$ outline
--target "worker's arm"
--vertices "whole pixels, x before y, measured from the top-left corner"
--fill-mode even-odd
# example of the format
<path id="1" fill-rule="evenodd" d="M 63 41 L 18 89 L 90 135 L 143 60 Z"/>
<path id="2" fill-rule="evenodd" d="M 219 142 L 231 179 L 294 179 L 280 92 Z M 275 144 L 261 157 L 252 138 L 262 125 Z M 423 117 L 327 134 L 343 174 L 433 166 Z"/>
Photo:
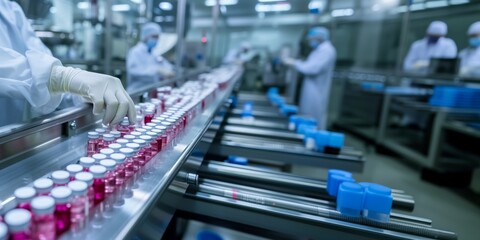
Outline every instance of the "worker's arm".
<path id="1" fill-rule="evenodd" d="M 449 41 L 449 43 L 445 49 L 444 48 L 445 53 L 444 57 L 447 58 L 455 58 L 457 55 L 457 47 L 454 41 L 450 39 L 448 39 Z"/>
<path id="2" fill-rule="evenodd" d="M 415 50 L 417 42 L 414 42 L 410 47 L 407 55 L 404 60 L 403 67 L 404 71 L 412 71 L 414 63 L 417 61 L 417 55 Z"/>
<path id="3" fill-rule="evenodd" d="M 303 74 L 308 75 L 315 75 L 319 74 L 326 69 L 329 65 L 335 58 L 335 52 L 331 49 L 327 49 L 323 50 L 316 50 L 310 54 L 308 58 L 304 61 L 299 60 L 295 61 L 294 65 L 297 71 Z"/>
<path id="4" fill-rule="evenodd" d="M 238 50 L 236 49 L 231 49 L 231 51 L 230 49 L 226 55 L 223 60 L 223 64 L 231 64 L 235 62 L 236 59 L 237 61 Z"/>
<path id="5" fill-rule="evenodd" d="M 129 75 L 132 76 L 143 76 L 154 77 L 158 72 L 158 67 L 157 65 L 145 64 L 144 58 L 145 56 L 138 51 L 137 52 L 135 47 L 129 51 L 127 58 L 127 70 Z"/>

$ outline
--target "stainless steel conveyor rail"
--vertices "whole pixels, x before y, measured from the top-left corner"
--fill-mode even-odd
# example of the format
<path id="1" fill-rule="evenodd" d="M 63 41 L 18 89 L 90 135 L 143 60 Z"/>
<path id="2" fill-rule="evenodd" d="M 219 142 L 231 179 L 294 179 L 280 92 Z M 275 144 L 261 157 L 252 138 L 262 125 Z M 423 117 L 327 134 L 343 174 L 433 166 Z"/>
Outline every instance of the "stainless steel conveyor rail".
<path id="1" fill-rule="evenodd" d="M 235 75 L 226 89 L 220 92 L 214 101 L 208 105 L 202 113 L 192 120 L 180 135 L 176 138 L 175 142 L 152 158 L 154 166 L 133 191 L 129 197 L 112 211 L 109 218 L 99 222 L 101 226 L 93 226 L 89 224 L 82 232 L 74 234 L 69 232 L 60 238 L 65 239 L 124 239 L 128 238 L 142 218 L 149 212 L 176 176 L 178 172 L 206 131 L 211 123 L 217 111 L 229 96 L 242 73 L 241 71 Z M 64 138 L 53 146 L 46 149 L 39 149 L 35 151 L 28 157 L 0 170 L 0 182 L 5 184 L 0 184 L 0 199 L 5 199 L 2 203 L 5 211 L 14 206 L 12 194 L 15 188 L 26 185 L 35 179 L 44 176 L 54 170 L 59 169 L 69 164 L 76 162 L 78 158 L 85 155 L 84 145 L 87 138 L 85 133 L 68 138 Z"/>

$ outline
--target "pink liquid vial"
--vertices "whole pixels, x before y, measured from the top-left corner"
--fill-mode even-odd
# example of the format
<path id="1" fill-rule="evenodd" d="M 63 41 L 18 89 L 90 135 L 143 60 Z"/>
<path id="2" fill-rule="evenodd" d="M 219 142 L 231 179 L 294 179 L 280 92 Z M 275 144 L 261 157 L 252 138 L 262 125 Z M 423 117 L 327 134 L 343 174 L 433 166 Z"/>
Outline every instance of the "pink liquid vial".
<path id="1" fill-rule="evenodd" d="M 67 165 L 66 167 L 67 173 L 68 171 L 70 176 L 69 180 L 71 181 L 74 181 L 75 179 L 75 174 L 76 174 L 83 171 L 83 167 L 81 165 L 77 164 L 69 164 L 71 165 Z"/>
<path id="2" fill-rule="evenodd" d="M 157 133 L 151 131 L 147 131 L 149 132 L 146 132 L 147 136 L 150 136 L 152 139 L 150 145 L 151 143 L 152 148 L 152 152 L 156 153 L 151 155 L 156 155 L 157 152 L 158 154 L 159 148 L 160 150 L 159 143 L 157 140 L 157 135 L 158 137 Z M 161 146 L 161 141 L 160 144 Z"/>
<path id="3" fill-rule="evenodd" d="M 136 163 L 137 161 L 140 168 L 140 169 L 145 165 L 146 161 L 145 156 L 145 152 L 144 148 L 146 144 L 146 141 L 141 139 L 137 139 L 133 141 L 135 142 L 134 143 L 138 144 L 140 147 L 139 151 L 134 155 L 134 160 Z"/>
<path id="4" fill-rule="evenodd" d="M 143 140 L 146 142 L 146 143 L 144 147 L 145 155 L 145 160 L 148 162 L 152 158 L 153 154 L 152 146 L 151 146 L 150 142 L 152 141 L 152 137 L 147 135 L 144 135 L 139 138 Z"/>
<path id="5" fill-rule="evenodd" d="M 48 196 L 54 185 L 52 180 L 47 178 L 42 178 L 35 180 L 33 183 L 33 185 L 37 193 L 37 196 Z"/>
<path id="6" fill-rule="evenodd" d="M 97 164 L 102 160 L 107 159 L 107 156 L 104 154 L 99 153 L 95 154 L 91 157 L 95 160 L 95 164 Z"/>
<path id="7" fill-rule="evenodd" d="M 105 149 L 101 149 L 100 152 L 100 153 L 105 155 L 106 157 L 107 155 L 107 158 L 112 154 L 116 152 L 112 149 L 110 148 L 103 148 Z"/>
<path id="8" fill-rule="evenodd" d="M 96 130 L 95 128 L 95 133 L 96 131 L 99 135 L 99 138 L 97 140 L 97 154 L 100 150 L 101 149 L 105 147 L 104 142 L 103 135 L 107 133 L 107 130 L 104 128 L 97 128 Z"/>
<path id="9" fill-rule="evenodd" d="M 83 167 L 83 171 L 86 172 L 90 171 L 89 170 L 89 167 L 93 165 L 94 165 L 95 161 L 96 160 L 91 157 L 81 157 L 78 163 L 79 164 Z"/>
<path id="10" fill-rule="evenodd" d="M 109 133 L 114 136 L 114 141 L 115 141 L 121 138 L 121 133 L 119 131 L 113 130 Z"/>
<path id="11" fill-rule="evenodd" d="M 137 173 L 140 169 L 140 163 L 138 157 L 138 153 L 140 149 L 140 145 L 136 143 L 130 143 L 125 146 L 133 150 L 133 152 L 131 157 L 133 161 L 133 168 L 135 173 Z"/>
<path id="12" fill-rule="evenodd" d="M 131 130 L 129 126 L 130 124 L 128 120 L 129 119 L 124 119 L 117 127 L 117 131 L 121 133 L 121 137 L 122 137 L 130 133 Z"/>
<path id="13" fill-rule="evenodd" d="M 87 156 L 91 157 L 91 156 L 97 152 L 98 148 L 98 144 L 99 134 L 96 132 L 88 132 L 87 150 Z"/>
<path id="14" fill-rule="evenodd" d="M 117 143 L 113 143 L 107 146 L 115 152 L 113 153 L 119 153 L 120 148 L 121 148 L 123 147 L 119 144 Z"/>
<path id="15" fill-rule="evenodd" d="M 144 122 L 145 124 L 150 123 L 153 118 L 155 117 L 154 114 L 154 110 L 152 109 L 149 109 L 145 110 Z"/>
<path id="16" fill-rule="evenodd" d="M 52 197 L 48 196 L 41 196 L 33 199 L 32 202 L 32 210 L 33 214 L 32 219 L 32 238 L 37 239 L 54 240 L 56 235 L 56 223 L 54 214 L 55 208 L 55 201 Z"/>
<path id="17" fill-rule="evenodd" d="M 55 209 L 54 213 L 55 217 L 56 232 L 56 236 L 59 237 L 69 229 L 71 225 L 71 209 L 70 200 L 72 196 L 72 192 L 70 188 L 61 186 L 63 187 L 56 187 L 51 191 L 51 195 L 55 201 Z"/>
<path id="18" fill-rule="evenodd" d="M 0 222 L 0 239 L 3 240 L 7 240 L 8 238 L 8 228 L 6 224 L 2 222 Z"/>
<path id="19" fill-rule="evenodd" d="M 106 171 L 107 171 L 105 167 L 100 165 L 95 165 L 91 167 L 90 166 L 90 171 L 93 175 L 94 181 L 93 179 L 94 199 L 94 204 L 95 206 L 102 202 L 105 198 L 105 175 Z"/>
<path id="20" fill-rule="evenodd" d="M 36 193 L 35 189 L 31 187 L 22 187 L 20 188 L 19 188 L 14 191 L 14 195 L 17 203 L 17 207 L 20 208 L 30 211 L 31 211 L 31 202 L 34 197 L 35 197 Z"/>
<path id="21" fill-rule="evenodd" d="M 120 187 L 124 185 L 126 176 L 125 175 L 125 161 L 126 157 L 125 155 L 120 153 L 116 153 L 111 155 L 111 159 L 112 159 L 117 163 L 115 168 L 116 184 L 119 189 Z"/>
<path id="22" fill-rule="evenodd" d="M 134 150 L 130 148 L 121 148 L 120 151 L 120 153 L 124 154 L 126 158 L 125 159 L 124 163 L 125 171 L 125 179 L 129 179 L 133 177 L 135 173 L 134 160 L 133 158 Z"/>
<path id="23" fill-rule="evenodd" d="M 73 181 L 68 184 L 68 186 L 72 191 L 72 197 L 70 202 L 71 206 L 71 228 L 72 232 L 77 232 L 81 230 L 85 227 L 87 218 L 87 210 L 86 206 L 88 206 L 88 202 L 87 193 L 88 186 L 85 182 L 79 181 Z M 90 167 L 94 168 L 95 166 Z"/>
<path id="24" fill-rule="evenodd" d="M 126 139 L 121 138 L 121 139 L 116 140 L 116 143 L 120 144 L 123 148 L 124 146 L 125 148 L 126 144 L 130 143 L 130 141 Z"/>
<path id="25" fill-rule="evenodd" d="M 13 209 L 6 213 L 5 218 L 5 222 L 8 227 L 10 234 L 9 240 L 28 240 L 32 239 L 30 228 L 31 226 L 31 219 L 32 213 L 24 209 Z"/>
<path id="26" fill-rule="evenodd" d="M 114 143 L 115 138 L 114 135 L 110 134 L 104 134 L 103 137 L 103 148 L 105 148 L 109 146 L 110 144 Z"/>
<path id="27" fill-rule="evenodd" d="M 88 187 L 87 192 L 88 205 L 86 207 L 86 215 L 89 216 L 93 213 L 94 202 L 95 196 L 95 192 L 93 186 L 93 182 L 94 178 L 92 173 L 88 172 L 83 172 L 82 173 L 78 173 L 75 177 L 77 181 L 81 181 L 86 183 Z"/>
<path id="28" fill-rule="evenodd" d="M 105 160 L 100 161 L 100 165 L 104 166 L 106 168 L 105 181 L 105 191 L 106 197 L 113 194 L 115 192 L 116 188 L 116 183 L 115 168 L 116 164 L 115 160 L 107 159 Z"/>
<path id="29" fill-rule="evenodd" d="M 51 177 L 51 178 L 54 183 L 54 187 L 61 186 L 66 186 L 66 185 L 70 180 L 70 176 L 69 172 L 61 170 L 56 171 L 52 172 Z"/>

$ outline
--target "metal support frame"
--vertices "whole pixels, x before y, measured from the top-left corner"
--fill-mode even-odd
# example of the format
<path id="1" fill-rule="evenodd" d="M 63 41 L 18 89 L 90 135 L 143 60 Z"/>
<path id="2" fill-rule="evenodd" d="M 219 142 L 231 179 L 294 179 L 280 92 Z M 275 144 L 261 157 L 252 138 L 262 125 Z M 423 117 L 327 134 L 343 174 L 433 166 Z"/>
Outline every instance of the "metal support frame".
<path id="1" fill-rule="evenodd" d="M 177 42 L 175 52 L 175 65 L 177 73 L 177 75 L 179 74 L 182 66 L 182 60 L 184 55 L 185 41 L 185 24 L 186 4 L 186 0 L 178 0 L 177 3 L 176 29 L 177 33 Z"/>

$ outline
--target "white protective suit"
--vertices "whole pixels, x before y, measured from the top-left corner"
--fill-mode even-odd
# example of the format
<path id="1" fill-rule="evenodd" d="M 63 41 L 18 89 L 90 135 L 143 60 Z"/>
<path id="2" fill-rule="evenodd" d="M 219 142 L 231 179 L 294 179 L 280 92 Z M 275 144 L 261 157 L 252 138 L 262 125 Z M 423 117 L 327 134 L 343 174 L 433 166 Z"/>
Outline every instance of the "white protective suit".
<path id="1" fill-rule="evenodd" d="M 50 113 L 60 104 L 62 98 L 62 94 L 51 94 L 48 89 L 49 81 L 51 70 L 54 65 L 61 65 L 60 61 L 52 56 L 50 51 L 34 33 L 20 6 L 15 2 L 2 0 L 0 3 L 0 94 L 0 109 L 2 109 L 0 116 L 0 126 L 15 123 L 19 123 L 30 117 Z"/>
<path id="2" fill-rule="evenodd" d="M 149 52 L 147 46 L 144 42 L 140 41 L 128 52 L 127 61 L 127 85 L 129 90 L 152 84 L 160 80 L 161 75 L 159 71 L 161 69 L 168 69 L 173 72 L 173 65 L 164 58 L 160 56 L 155 56 Z"/>
<path id="3" fill-rule="evenodd" d="M 459 54 L 460 62 L 460 75 L 462 76 L 476 78 L 480 78 L 480 46 L 469 46 L 461 51 Z M 469 28 L 467 32 L 469 36 L 476 36 L 480 35 L 480 22 L 474 22 Z"/>
<path id="4" fill-rule="evenodd" d="M 326 129 L 328 105 L 330 89 L 336 57 L 336 51 L 330 41 L 324 41 L 313 50 L 305 61 L 296 60 L 294 66 L 297 71 L 305 75 L 301 92 L 300 107 L 300 113 L 312 116 L 316 118 L 318 122 L 318 128 L 322 130 Z"/>

